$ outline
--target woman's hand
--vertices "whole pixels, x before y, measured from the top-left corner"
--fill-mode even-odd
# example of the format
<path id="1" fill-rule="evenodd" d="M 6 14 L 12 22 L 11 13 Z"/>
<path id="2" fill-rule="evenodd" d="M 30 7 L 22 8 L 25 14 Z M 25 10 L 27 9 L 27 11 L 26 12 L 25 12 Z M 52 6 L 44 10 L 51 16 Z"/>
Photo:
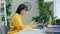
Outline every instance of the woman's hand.
<path id="1" fill-rule="evenodd" d="M 33 28 L 37 27 L 37 25 L 31 22 L 30 24 L 34 27 Z"/>

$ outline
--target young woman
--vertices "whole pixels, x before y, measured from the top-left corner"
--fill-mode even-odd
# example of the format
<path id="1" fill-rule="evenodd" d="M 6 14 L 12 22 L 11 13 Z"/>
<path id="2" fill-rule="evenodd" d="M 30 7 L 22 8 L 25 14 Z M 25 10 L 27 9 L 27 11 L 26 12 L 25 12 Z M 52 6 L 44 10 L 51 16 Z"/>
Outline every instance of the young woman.
<path id="1" fill-rule="evenodd" d="M 20 4 L 19 7 L 18 7 L 16 12 L 10 15 L 12 16 L 9 17 L 10 21 L 10 28 L 7 34 L 15 34 L 19 31 L 24 29 L 25 28 L 31 28 L 35 27 L 31 24 L 24 25 L 22 22 L 22 16 L 26 14 L 26 11 L 28 11 L 28 7 L 26 5 L 22 4 Z"/>

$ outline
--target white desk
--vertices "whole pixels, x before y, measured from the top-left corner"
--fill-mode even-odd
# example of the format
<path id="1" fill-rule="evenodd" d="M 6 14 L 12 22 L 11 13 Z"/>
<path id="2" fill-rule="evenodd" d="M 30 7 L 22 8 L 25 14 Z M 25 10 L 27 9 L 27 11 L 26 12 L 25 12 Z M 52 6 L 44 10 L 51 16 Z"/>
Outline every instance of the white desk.
<path id="1" fill-rule="evenodd" d="M 19 34 L 46 34 L 44 30 L 42 29 L 26 29 L 22 30 L 16 33 Z"/>

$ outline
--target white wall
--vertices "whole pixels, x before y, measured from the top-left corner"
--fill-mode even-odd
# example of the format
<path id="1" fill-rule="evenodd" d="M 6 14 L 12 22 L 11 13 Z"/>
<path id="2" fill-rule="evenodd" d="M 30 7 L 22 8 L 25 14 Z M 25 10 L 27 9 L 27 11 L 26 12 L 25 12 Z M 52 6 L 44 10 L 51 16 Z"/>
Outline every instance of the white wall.
<path id="1" fill-rule="evenodd" d="M 57 16 L 57 18 L 60 18 L 60 0 L 43 0 L 46 2 L 54 2 L 54 11 L 53 9 L 54 16 Z"/>
<path id="2" fill-rule="evenodd" d="M 32 8 L 23 18 L 23 23 L 30 23 L 32 19 L 32 17 L 38 15 L 38 4 L 35 2 L 38 0 L 12 0 L 13 4 L 12 2 L 12 12 L 15 12 L 19 4 L 23 3 L 24 2 L 30 2 L 32 4 Z"/>
<path id="3" fill-rule="evenodd" d="M 60 18 L 60 0 L 55 0 L 54 3 L 54 16 L 58 16 L 56 17 Z"/>

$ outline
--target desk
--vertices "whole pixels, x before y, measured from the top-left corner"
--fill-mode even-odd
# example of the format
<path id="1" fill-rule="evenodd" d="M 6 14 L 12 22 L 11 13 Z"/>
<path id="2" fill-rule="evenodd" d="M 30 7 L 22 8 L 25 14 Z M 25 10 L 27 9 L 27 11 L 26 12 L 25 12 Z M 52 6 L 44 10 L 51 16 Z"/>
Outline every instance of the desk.
<path id="1" fill-rule="evenodd" d="M 16 33 L 17 34 L 46 34 L 44 30 L 42 29 L 24 29 L 26 30 L 22 30 Z"/>

